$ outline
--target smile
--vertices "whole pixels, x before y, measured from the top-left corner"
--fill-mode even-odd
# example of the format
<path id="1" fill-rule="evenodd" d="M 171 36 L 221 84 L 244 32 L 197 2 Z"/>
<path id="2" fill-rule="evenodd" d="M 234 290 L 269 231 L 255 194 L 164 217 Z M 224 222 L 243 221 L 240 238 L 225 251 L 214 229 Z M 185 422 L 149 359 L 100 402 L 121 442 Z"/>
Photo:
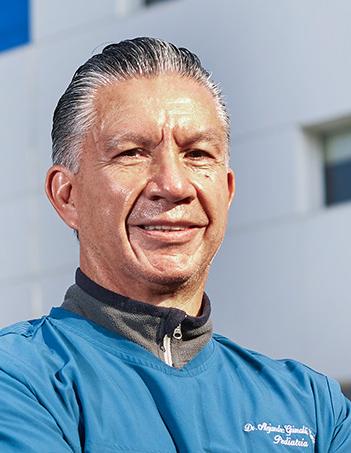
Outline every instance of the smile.
<path id="1" fill-rule="evenodd" d="M 179 226 L 159 225 L 140 225 L 139 227 L 145 230 L 150 231 L 156 230 L 159 231 L 182 231 L 188 229 L 192 227 Z"/>
<path id="2" fill-rule="evenodd" d="M 152 243 L 167 244 L 184 244 L 195 239 L 201 231 L 203 231 L 205 227 L 185 222 L 178 224 L 149 224 L 129 225 L 130 237 L 134 239 L 139 238 L 145 241 L 151 241 Z"/>

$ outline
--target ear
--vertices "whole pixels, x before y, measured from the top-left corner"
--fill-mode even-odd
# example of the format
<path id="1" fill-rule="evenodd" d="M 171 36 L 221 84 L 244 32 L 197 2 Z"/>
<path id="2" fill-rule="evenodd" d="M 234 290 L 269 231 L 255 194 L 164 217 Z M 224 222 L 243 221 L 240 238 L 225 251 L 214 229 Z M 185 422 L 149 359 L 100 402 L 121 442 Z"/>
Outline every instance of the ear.
<path id="1" fill-rule="evenodd" d="M 228 195 L 228 210 L 233 200 L 235 193 L 235 175 L 233 170 L 229 168 L 227 174 Z"/>
<path id="2" fill-rule="evenodd" d="M 51 203 L 59 215 L 66 224 L 73 229 L 77 230 L 77 211 L 74 196 L 74 190 L 75 175 L 68 169 L 60 165 L 54 165 L 48 170 L 45 185 L 45 191 Z"/>

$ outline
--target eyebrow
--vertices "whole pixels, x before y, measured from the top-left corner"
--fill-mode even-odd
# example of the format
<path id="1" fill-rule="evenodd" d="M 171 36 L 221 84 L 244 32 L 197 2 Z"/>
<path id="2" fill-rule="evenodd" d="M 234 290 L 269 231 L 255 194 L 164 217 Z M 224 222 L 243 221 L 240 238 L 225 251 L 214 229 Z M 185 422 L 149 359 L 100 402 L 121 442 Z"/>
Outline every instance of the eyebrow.
<path id="1" fill-rule="evenodd" d="M 187 147 L 195 144 L 200 142 L 204 142 L 209 143 L 215 145 L 220 145 L 222 141 L 221 138 L 218 133 L 214 130 L 205 130 L 207 131 L 197 132 L 193 134 L 192 134 L 183 140 L 180 139 L 176 140 L 177 144 L 183 147 Z"/>
<path id="2" fill-rule="evenodd" d="M 131 132 L 130 132 L 117 136 L 112 136 L 108 137 L 106 141 L 107 149 L 113 149 L 125 143 L 133 143 L 146 148 L 154 148 L 157 144 L 155 141 L 140 134 Z"/>

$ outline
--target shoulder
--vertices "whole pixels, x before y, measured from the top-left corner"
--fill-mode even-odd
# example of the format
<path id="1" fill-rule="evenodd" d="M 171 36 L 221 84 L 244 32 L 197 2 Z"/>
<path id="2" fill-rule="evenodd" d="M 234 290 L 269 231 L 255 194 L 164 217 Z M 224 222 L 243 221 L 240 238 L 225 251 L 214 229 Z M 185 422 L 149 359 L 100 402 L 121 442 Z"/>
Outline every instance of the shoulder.
<path id="1" fill-rule="evenodd" d="M 45 315 L 41 318 L 30 320 L 21 321 L 5 327 L 0 328 L 0 342 L 5 341 L 12 339 L 21 337 L 26 338 L 33 336 L 37 330 L 41 328 L 42 325 L 45 321 Z"/>
<path id="2" fill-rule="evenodd" d="M 250 378 L 257 381 L 257 385 L 261 385 L 265 387 L 269 386 L 276 391 L 280 391 L 286 394 L 289 393 L 298 395 L 300 398 L 304 395 L 309 395 L 315 400 L 323 401 L 332 405 L 337 404 L 344 400 L 339 384 L 333 379 L 323 374 L 296 360 L 290 359 L 274 359 L 263 354 L 240 346 L 223 335 L 214 334 L 214 338 L 221 352 L 232 365 L 237 368 L 242 375 L 250 376 Z"/>
<path id="3" fill-rule="evenodd" d="M 54 372 L 65 364 L 57 348 L 52 347 L 52 339 L 54 334 L 54 330 L 47 315 L 41 318 L 27 321 L 22 321 L 4 328 L 0 329 L 0 373 L 7 373 L 21 380 L 27 382 L 31 379 L 36 380 L 39 376 L 43 377 L 48 371 Z"/>
<path id="4" fill-rule="evenodd" d="M 20 352 L 24 346 L 25 350 L 27 345 L 31 345 L 31 348 L 40 347 L 38 342 L 33 341 L 37 333 L 37 332 L 41 330 L 42 326 L 45 322 L 45 317 L 42 318 L 28 321 L 22 321 L 8 326 L 4 328 L 0 329 L 0 354 L 6 352 L 14 354 L 14 357 L 17 357 L 16 351 Z"/>
<path id="5" fill-rule="evenodd" d="M 213 338 L 224 354 L 235 357 L 238 362 L 242 366 L 246 364 L 247 366 L 259 371 L 271 370 L 279 374 L 296 374 L 305 373 L 324 378 L 324 375 L 316 371 L 296 360 L 290 359 L 274 359 L 261 353 L 241 346 L 224 336 L 216 333 L 214 333 Z"/>

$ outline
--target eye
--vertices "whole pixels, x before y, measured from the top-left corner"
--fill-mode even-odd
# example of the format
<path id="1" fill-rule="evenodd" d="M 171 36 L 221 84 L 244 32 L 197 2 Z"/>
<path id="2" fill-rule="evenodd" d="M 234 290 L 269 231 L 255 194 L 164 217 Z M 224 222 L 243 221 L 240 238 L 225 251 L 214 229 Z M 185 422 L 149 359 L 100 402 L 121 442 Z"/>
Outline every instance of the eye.
<path id="1" fill-rule="evenodd" d="M 194 149 L 186 152 L 186 157 L 194 160 L 209 159 L 211 159 L 213 156 L 207 151 L 199 149 Z"/>
<path id="2" fill-rule="evenodd" d="M 133 148 L 123 151 L 119 152 L 116 156 L 116 158 L 125 157 L 131 157 L 129 158 L 138 157 L 142 155 L 143 155 L 143 150 L 140 148 Z"/>

